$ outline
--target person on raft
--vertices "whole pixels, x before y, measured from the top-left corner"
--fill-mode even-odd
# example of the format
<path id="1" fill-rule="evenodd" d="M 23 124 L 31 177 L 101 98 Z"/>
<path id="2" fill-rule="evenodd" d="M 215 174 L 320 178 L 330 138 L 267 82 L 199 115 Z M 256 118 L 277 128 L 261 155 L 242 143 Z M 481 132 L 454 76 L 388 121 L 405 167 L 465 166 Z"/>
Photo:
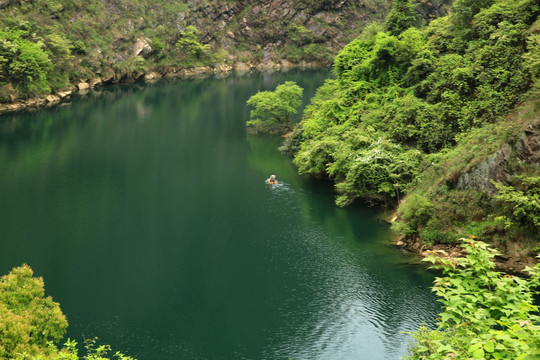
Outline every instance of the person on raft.
<path id="1" fill-rule="evenodd" d="M 268 180 L 267 178 L 267 183 L 270 184 L 277 184 L 278 182 L 275 175 L 273 173 Z"/>

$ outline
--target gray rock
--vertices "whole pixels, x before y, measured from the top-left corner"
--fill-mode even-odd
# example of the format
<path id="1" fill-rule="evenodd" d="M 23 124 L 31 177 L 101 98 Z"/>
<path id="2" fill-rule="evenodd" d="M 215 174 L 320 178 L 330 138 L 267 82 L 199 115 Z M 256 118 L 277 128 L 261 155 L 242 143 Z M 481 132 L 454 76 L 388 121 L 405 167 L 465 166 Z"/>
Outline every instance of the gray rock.
<path id="1" fill-rule="evenodd" d="M 537 167 L 540 163 L 540 122 L 538 119 L 536 122 L 528 126 L 525 130 L 523 134 L 518 140 L 515 146 L 516 153 L 520 159 L 529 163 Z"/>
<path id="2" fill-rule="evenodd" d="M 462 190 L 469 189 L 473 189 L 484 192 L 489 196 L 495 195 L 496 190 L 495 186 L 490 182 L 493 180 L 497 182 L 507 183 L 511 180 L 509 174 L 506 172 L 508 167 L 508 162 L 511 156 L 511 147 L 506 143 L 501 149 L 487 158 L 470 171 L 461 175 L 457 181 L 456 188 Z"/>

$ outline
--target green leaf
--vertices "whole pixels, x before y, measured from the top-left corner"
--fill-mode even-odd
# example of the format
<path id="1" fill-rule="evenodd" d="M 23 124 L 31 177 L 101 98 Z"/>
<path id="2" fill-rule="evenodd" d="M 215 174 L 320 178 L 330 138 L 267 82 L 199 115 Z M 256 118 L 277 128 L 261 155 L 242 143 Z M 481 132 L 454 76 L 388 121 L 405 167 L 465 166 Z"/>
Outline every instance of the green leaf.
<path id="1" fill-rule="evenodd" d="M 488 341 L 484 346 L 484 348 L 487 352 L 492 353 L 495 349 L 495 347 L 492 341 Z"/>
<path id="2" fill-rule="evenodd" d="M 475 351 L 474 350 L 473 357 L 475 359 L 484 359 L 485 357 L 485 353 L 483 349 L 479 349 Z"/>
<path id="3" fill-rule="evenodd" d="M 468 352 L 469 353 L 473 353 L 478 350 L 482 348 L 482 345 L 479 343 L 475 343 L 477 344 L 473 344 L 469 347 Z"/>

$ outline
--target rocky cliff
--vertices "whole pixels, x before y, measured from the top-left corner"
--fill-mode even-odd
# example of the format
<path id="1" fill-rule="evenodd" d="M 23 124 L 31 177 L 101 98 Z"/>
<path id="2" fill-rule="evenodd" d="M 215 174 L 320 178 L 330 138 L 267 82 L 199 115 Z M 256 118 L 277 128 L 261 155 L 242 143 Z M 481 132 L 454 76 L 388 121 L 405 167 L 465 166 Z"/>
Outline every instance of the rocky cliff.
<path id="1" fill-rule="evenodd" d="M 241 1 L 209 1 L 107 0 L 71 1 L 67 0 L 37 1 L 33 0 L 0 1 L 0 103 L 38 97 L 45 98 L 48 94 L 77 89 L 78 85 L 87 83 L 91 87 L 102 83 L 134 80 L 149 74 L 154 77 L 167 73 L 179 73 L 188 68 L 205 68 L 203 72 L 219 69 L 290 66 L 308 63 L 322 65 L 330 65 L 336 52 L 360 33 L 361 29 L 369 22 L 383 20 L 389 11 L 391 0 L 362 1 L 338 0 L 313 1 L 309 0 L 292 1 L 276 0 Z"/>
<path id="2" fill-rule="evenodd" d="M 492 182 L 499 182 L 507 185 L 511 179 L 511 174 L 515 172 L 516 163 L 523 163 L 530 167 L 537 168 L 540 164 L 540 119 L 535 119 L 522 131 L 517 140 L 510 144 L 506 143 L 497 151 L 486 158 L 472 169 L 460 175 L 456 183 L 455 188 L 459 190 L 473 189 L 484 193 L 489 196 L 493 196 L 497 191 Z"/>
<path id="3" fill-rule="evenodd" d="M 363 27 L 370 22 L 385 20 L 393 0 L 323 0 L 297 0 L 218 1 L 102 0 L 74 1 L 70 0 L 0 0 L 0 96 L 0 103 L 19 102 L 23 108 L 28 98 L 45 99 L 46 95 L 63 93 L 67 90 L 76 90 L 87 83 L 90 88 L 105 83 L 135 80 L 142 77 L 153 78 L 167 74 L 191 73 L 189 69 L 198 68 L 197 72 L 226 71 L 235 68 L 244 69 L 303 65 L 307 64 L 328 65 L 332 63 L 334 55 L 346 44 L 359 35 Z M 416 0 L 420 23 L 445 12 L 450 0 L 435 0 L 430 2 Z"/>

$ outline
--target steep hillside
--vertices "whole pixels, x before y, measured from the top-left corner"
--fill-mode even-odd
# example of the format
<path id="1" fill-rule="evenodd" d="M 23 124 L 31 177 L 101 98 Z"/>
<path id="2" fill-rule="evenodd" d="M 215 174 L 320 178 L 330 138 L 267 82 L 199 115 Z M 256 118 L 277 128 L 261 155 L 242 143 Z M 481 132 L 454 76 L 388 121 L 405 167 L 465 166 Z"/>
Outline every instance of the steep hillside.
<path id="1" fill-rule="evenodd" d="M 473 235 L 495 242 L 514 258 L 529 258 L 537 252 L 540 230 L 540 149 L 538 136 L 540 55 L 540 8 L 536 0 L 488 0 L 482 1 L 456 0 L 450 14 L 433 21 L 426 27 L 412 27 L 416 15 L 411 0 L 396 0 L 394 8 L 385 25 L 371 25 L 337 56 L 334 67 L 336 79 L 325 82 L 306 110 L 301 124 L 287 140 L 283 150 L 293 153 L 300 172 L 335 180 L 338 206 L 348 205 L 356 199 L 389 204 L 400 203 L 394 230 L 403 236 L 402 243 L 421 251 L 426 245 L 453 244 L 460 236 Z"/>
<path id="2" fill-rule="evenodd" d="M 383 21 L 390 9 L 391 0 L 367 0 L 356 2 L 345 0 L 315 1 L 311 0 L 289 1 L 282 0 L 226 1 L 90 0 L 2 0 L 0 4 L 0 104 L 33 98 L 20 105 L 31 105 L 45 103 L 40 99 L 51 93 L 47 100 L 53 102 L 69 94 L 63 90 L 91 87 L 105 83 L 135 80 L 142 77 L 153 78 L 167 74 L 174 75 L 192 73 L 185 69 L 195 69 L 199 72 L 227 71 L 236 68 L 242 69 L 289 66 L 308 63 L 322 65 L 329 65 L 338 51 L 361 32 L 365 25 L 373 21 Z M 450 0 L 429 1 L 417 0 L 417 6 L 424 22 L 445 11 Z"/>
<path id="3" fill-rule="evenodd" d="M 7 0 L 0 3 L 0 103 L 58 92 L 83 81 L 91 86 L 101 83 L 136 79 L 148 73 L 159 74 L 197 67 L 230 67 L 236 65 L 246 68 L 254 67 L 263 63 L 267 66 L 275 66 L 277 62 L 284 61 L 329 64 L 335 53 L 355 36 L 367 22 L 383 20 L 389 9 L 390 0 L 374 0 L 358 4 L 344 0 L 290 2 L 278 0 L 240 1 L 196 1 L 74 0 Z"/>

